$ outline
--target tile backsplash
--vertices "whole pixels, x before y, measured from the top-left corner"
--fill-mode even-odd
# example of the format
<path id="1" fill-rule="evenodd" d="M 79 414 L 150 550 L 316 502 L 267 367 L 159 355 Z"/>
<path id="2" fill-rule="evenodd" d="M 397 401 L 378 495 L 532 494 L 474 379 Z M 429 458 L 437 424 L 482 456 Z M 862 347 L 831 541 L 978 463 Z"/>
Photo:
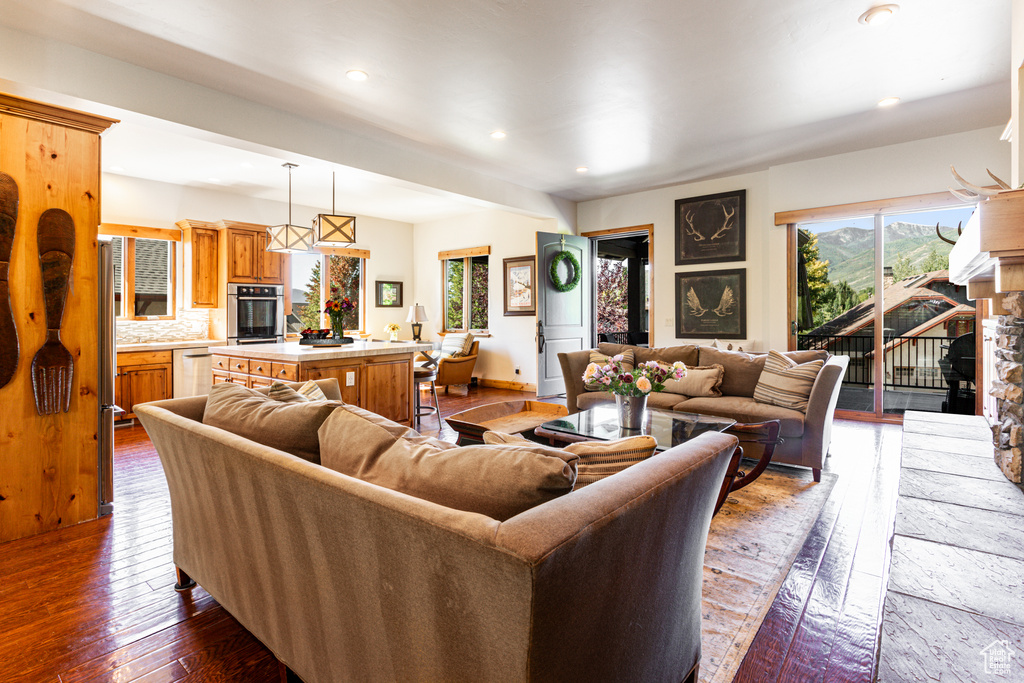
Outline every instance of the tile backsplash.
<path id="1" fill-rule="evenodd" d="M 116 321 L 116 344 L 138 343 L 184 341 L 209 338 L 209 312 L 205 309 L 191 309 L 189 310 L 178 310 L 174 320 L 158 320 L 150 321 L 120 320 Z"/>

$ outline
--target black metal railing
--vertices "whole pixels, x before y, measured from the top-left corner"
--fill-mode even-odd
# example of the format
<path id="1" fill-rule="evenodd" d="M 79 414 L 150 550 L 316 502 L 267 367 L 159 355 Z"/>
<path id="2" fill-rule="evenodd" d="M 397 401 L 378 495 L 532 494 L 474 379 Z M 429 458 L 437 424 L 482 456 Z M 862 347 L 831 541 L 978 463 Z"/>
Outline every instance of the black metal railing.
<path id="1" fill-rule="evenodd" d="M 602 342 L 627 345 L 647 345 L 649 337 L 648 332 L 626 331 L 618 331 L 616 332 L 602 332 L 598 333 L 598 341 Z"/>
<path id="2" fill-rule="evenodd" d="M 889 387 L 946 390 L 948 386 L 938 361 L 946 356 L 948 346 L 952 339 L 943 337 L 908 337 L 886 337 L 885 342 L 884 368 L 885 372 L 884 385 Z M 851 358 L 843 380 L 845 384 L 868 386 L 874 384 L 874 338 L 866 336 L 798 335 L 798 349 L 823 349 L 834 355 L 845 355 Z"/>

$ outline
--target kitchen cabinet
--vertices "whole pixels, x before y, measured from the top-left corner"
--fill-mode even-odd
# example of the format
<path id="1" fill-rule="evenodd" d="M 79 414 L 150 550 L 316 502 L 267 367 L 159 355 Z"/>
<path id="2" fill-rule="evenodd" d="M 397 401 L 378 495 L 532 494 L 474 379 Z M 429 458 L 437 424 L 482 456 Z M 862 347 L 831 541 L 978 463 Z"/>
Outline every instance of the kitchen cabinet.
<path id="1" fill-rule="evenodd" d="M 130 419 L 135 417 L 133 409 L 135 405 L 148 402 L 168 399 L 173 396 L 172 370 L 172 351 L 157 351 L 155 352 L 138 352 L 118 353 L 117 358 L 117 369 L 115 379 L 115 402 L 127 412 L 120 419 Z"/>
<path id="2" fill-rule="evenodd" d="M 229 228 L 226 232 L 228 282 L 236 282 L 270 284 L 283 284 L 284 262 L 284 254 L 266 251 L 268 236 L 265 231 L 257 231 Z"/>
<path id="3" fill-rule="evenodd" d="M 219 301 L 218 255 L 219 249 L 219 234 L 215 227 L 206 228 L 186 227 L 182 231 L 184 253 L 183 266 L 184 306 L 195 308 L 217 308 Z"/>

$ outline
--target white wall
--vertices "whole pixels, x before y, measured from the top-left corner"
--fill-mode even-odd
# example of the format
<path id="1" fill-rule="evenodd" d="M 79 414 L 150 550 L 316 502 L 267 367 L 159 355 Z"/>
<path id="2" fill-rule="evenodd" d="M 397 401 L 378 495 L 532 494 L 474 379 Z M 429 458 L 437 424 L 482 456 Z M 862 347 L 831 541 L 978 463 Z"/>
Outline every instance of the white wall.
<path id="1" fill-rule="evenodd" d="M 174 229 L 176 221 L 183 219 L 214 221 L 222 219 L 271 225 L 286 222 L 289 208 L 286 203 L 251 198 L 238 194 L 144 180 L 105 173 L 102 178 L 102 222 Z M 366 265 L 366 327 L 377 338 L 383 338 L 383 327 L 390 322 L 402 323 L 403 329 L 400 338 L 411 339 L 411 325 L 404 323 L 408 309 L 374 308 L 374 281 L 379 280 L 404 282 L 404 307 L 413 303 L 413 226 L 407 223 L 366 216 L 356 216 L 357 248 L 370 250 L 372 256 Z M 293 205 L 292 223 L 308 226 L 315 215 L 329 208 Z"/>
<path id="2" fill-rule="evenodd" d="M 664 346 L 691 342 L 674 337 L 674 281 L 676 272 L 747 267 L 747 340 L 733 343 L 753 351 L 787 346 L 786 261 L 786 230 L 773 224 L 776 212 L 943 191 L 953 183 L 948 167 L 953 163 L 964 177 L 981 183 L 987 167 L 1002 178 L 1009 174 L 1011 146 L 998 140 L 1001 126 L 772 167 L 767 171 L 669 187 L 580 203 L 577 208 L 579 231 L 590 231 L 653 223 L 655 236 L 653 345 Z M 746 188 L 747 192 L 747 257 L 745 262 L 681 267 L 674 266 L 674 203 L 676 199 Z"/>
<path id="3" fill-rule="evenodd" d="M 535 384 L 537 380 L 535 334 L 536 318 L 532 316 L 508 317 L 503 316 L 503 259 L 535 254 L 536 248 L 536 232 L 558 232 L 558 222 L 554 219 L 536 219 L 497 210 L 489 210 L 456 218 L 416 224 L 413 231 L 415 262 L 414 288 L 416 300 L 425 307 L 430 321 L 423 326 L 424 340 L 438 340 L 436 333 L 442 328 L 442 290 L 441 269 L 437 256 L 442 251 L 490 245 L 489 270 L 489 303 L 488 319 L 491 337 L 480 339 L 480 353 L 473 375 L 488 379 Z M 521 374 L 517 376 L 514 371 L 516 365 L 521 366 Z"/>

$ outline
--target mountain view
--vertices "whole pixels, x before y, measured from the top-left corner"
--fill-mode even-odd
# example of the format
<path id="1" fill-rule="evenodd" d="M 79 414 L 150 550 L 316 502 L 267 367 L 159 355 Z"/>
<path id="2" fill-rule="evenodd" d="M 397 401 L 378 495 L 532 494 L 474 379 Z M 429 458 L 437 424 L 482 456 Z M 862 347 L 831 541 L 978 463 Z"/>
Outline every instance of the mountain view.
<path id="1" fill-rule="evenodd" d="M 872 285 L 874 245 L 874 231 L 870 229 L 848 227 L 817 234 L 819 257 L 822 261 L 828 261 L 828 280 L 834 283 L 844 280 L 850 284 L 854 291 L 859 291 Z M 949 256 L 952 246 L 936 238 L 934 225 L 924 225 L 901 222 L 894 222 L 884 228 L 885 265 L 893 265 L 899 256 L 906 257 L 912 266 L 918 266 L 928 258 L 933 249 L 941 256 Z M 956 234 L 955 229 L 945 228 L 942 233 L 952 240 Z"/>

